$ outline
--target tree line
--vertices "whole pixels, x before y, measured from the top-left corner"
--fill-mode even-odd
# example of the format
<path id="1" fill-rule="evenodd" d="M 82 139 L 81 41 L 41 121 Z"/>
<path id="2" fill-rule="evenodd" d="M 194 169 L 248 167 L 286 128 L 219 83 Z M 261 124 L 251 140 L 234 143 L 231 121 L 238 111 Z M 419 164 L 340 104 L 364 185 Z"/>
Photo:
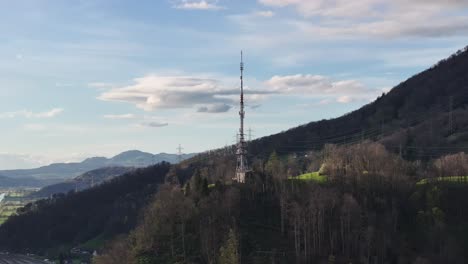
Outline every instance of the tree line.
<path id="1" fill-rule="evenodd" d="M 449 155 L 427 162 L 403 160 L 400 156 L 386 150 L 384 146 L 376 143 L 366 142 L 350 146 L 327 145 L 322 151 L 309 153 L 308 157 L 282 156 L 273 152 L 268 159 L 254 161 L 254 171 L 245 185 L 229 182 L 231 175 L 224 173 L 225 164 L 211 160 L 199 163 L 191 177 L 184 179 L 177 177 L 177 173 L 186 169 L 174 167 L 168 174 L 170 181 L 163 185 L 145 210 L 144 215 L 136 228 L 128 235 L 121 236 L 108 245 L 102 254 L 94 259 L 95 263 L 294 263 L 440 263 L 464 263 L 468 246 L 466 239 L 468 227 L 467 203 L 464 198 L 468 187 L 461 176 L 457 181 L 440 181 L 438 177 L 468 175 L 468 156 L 464 153 Z M 298 174 L 316 170 L 326 177 L 326 182 L 318 182 L 294 179 Z"/>

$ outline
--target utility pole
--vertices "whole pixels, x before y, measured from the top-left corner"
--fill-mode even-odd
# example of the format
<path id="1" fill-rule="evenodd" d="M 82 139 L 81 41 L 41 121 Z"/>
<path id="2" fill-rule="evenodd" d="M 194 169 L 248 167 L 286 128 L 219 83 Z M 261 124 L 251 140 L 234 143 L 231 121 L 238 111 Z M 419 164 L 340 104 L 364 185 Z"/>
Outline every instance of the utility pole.
<path id="1" fill-rule="evenodd" d="M 182 151 L 183 149 L 179 143 L 179 145 L 177 149 L 178 153 L 177 151 L 178 158 L 178 162 L 179 164 L 182 160 Z"/>
<path id="2" fill-rule="evenodd" d="M 247 154 L 245 141 L 244 126 L 245 111 L 244 108 L 244 101 L 243 78 L 244 65 L 243 60 L 243 54 L 241 50 L 241 58 L 240 69 L 241 73 L 240 80 L 241 84 L 240 91 L 240 109 L 239 114 L 240 118 L 239 139 L 237 145 L 237 153 L 236 151 L 237 159 L 236 172 L 234 180 L 240 183 L 245 183 L 246 178 L 246 174 L 249 170 L 247 160 Z"/>

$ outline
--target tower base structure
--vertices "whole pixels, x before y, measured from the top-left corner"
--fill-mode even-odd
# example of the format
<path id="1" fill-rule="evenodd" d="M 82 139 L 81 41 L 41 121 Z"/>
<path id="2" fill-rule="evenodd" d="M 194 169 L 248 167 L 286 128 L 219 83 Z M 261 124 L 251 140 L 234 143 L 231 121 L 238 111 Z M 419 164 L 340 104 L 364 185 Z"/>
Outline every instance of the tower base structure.
<path id="1" fill-rule="evenodd" d="M 251 175 L 251 171 L 247 171 L 245 172 L 237 172 L 232 180 L 239 183 L 246 183 L 246 182 L 249 178 Z"/>
<path id="2" fill-rule="evenodd" d="M 248 173 L 244 172 L 236 172 L 236 174 L 233 180 L 238 182 L 239 183 L 245 183 L 246 179 L 246 174 Z"/>

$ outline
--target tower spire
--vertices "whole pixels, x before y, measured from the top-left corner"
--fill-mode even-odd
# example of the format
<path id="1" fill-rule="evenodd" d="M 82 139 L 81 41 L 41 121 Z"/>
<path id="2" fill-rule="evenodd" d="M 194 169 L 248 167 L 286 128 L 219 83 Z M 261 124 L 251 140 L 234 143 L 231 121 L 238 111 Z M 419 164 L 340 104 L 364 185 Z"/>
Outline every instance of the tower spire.
<path id="1" fill-rule="evenodd" d="M 246 174 L 249 170 L 246 156 L 246 149 L 244 129 L 244 117 L 245 119 L 244 103 L 243 77 L 244 66 L 243 57 L 243 52 L 241 51 L 240 73 L 241 71 L 240 80 L 241 84 L 240 89 L 240 110 L 239 112 L 240 120 L 239 139 L 237 143 L 237 158 L 236 175 L 234 179 L 235 180 L 241 183 L 245 183 Z"/>

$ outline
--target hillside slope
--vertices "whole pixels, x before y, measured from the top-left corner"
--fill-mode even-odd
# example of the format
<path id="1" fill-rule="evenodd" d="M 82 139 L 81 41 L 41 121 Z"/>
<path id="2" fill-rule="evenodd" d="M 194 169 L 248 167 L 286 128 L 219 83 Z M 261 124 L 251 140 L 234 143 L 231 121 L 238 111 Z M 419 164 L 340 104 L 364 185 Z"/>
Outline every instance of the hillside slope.
<path id="1" fill-rule="evenodd" d="M 70 180 L 63 182 L 50 185 L 46 186 L 42 188 L 38 191 L 30 195 L 31 197 L 36 198 L 46 198 L 52 195 L 61 193 L 65 194 L 71 191 L 81 191 L 101 184 L 123 174 L 134 170 L 136 168 L 130 167 L 106 167 L 87 172 Z"/>
<path id="2" fill-rule="evenodd" d="M 398 152 L 401 145 L 406 158 L 437 157 L 443 154 L 459 151 L 461 146 L 468 149 L 468 48 L 465 49 L 438 63 L 434 66 L 414 76 L 394 87 L 391 91 L 359 109 L 338 118 L 313 122 L 253 141 L 249 146 L 250 153 L 255 156 L 263 155 L 267 156 L 274 150 L 281 154 L 299 153 L 313 149 L 320 149 L 325 143 L 348 144 L 364 139 L 381 140 L 388 148 Z"/>
<path id="3" fill-rule="evenodd" d="M 139 211 L 156 191 L 159 185 L 165 181 L 166 175 L 170 168 L 170 163 L 161 163 L 161 164 L 142 169 L 138 169 L 91 189 L 67 195 L 58 195 L 51 199 L 41 200 L 27 206 L 19 211 L 17 216 L 11 216 L 0 228 L 0 246 L 4 249 L 13 250 L 28 249 L 37 253 L 44 253 L 48 250 L 75 246 L 86 242 L 97 237 L 104 240 L 118 234 L 127 232 L 137 224 Z"/>

